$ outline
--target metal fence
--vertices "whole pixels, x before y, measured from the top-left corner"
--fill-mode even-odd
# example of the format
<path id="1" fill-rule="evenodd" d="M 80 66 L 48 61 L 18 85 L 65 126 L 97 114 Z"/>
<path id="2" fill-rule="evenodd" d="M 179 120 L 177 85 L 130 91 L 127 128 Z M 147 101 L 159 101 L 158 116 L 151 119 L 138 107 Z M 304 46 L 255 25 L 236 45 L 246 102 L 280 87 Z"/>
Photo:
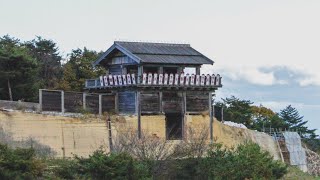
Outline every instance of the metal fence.
<path id="1" fill-rule="evenodd" d="M 59 112 L 66 113 L 64 112 L 75 113 L 88 112 L 102 115 L 103 112 L 116 112 L 115 99 L 115 94 L 98 94 L 94 93 L 74 92 L 58 90 L 54 90 L 40 89 L 39 92 L 39 103 L 41 111 L 50 111 Z"/>

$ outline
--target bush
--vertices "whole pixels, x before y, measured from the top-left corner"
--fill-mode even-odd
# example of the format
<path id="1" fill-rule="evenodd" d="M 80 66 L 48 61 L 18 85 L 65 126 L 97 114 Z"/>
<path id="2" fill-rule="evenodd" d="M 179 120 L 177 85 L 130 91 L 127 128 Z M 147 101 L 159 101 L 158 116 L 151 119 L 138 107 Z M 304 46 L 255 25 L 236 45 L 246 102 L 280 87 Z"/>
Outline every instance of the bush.
<path id="1" fill-rule="evenodd" d="M 230 150 L 223 148 L 221 144 L 214 144 L 210 147 L 205 156 L 199 157 L 195 157 L 191 155 L 187 157 L 161 160 L 143 159 L 134 158 L 129 154 L 124 152 L 108 154 L 101 150 L 97 150 L 88 158 L 76 157 L 72 160 L 61 161 L 54 173 L 55 177 L 66 179 L 152 179 L 231 179 L 278 179 L 284 176 L 287 171 L 287 166 L 278 161 L 274 161 L 272 157 L 268 152 L 264 152 L 257 144 L 251 143 L 247 143 Z"/>
<path id="2" fill-rule="evenodd" d="M 42 176 L 42 173 L 45 167 L 43 163 L 40 161 L 36 159 L 34 150 L 32 149 L 21 149 L 23 148 L 11 149 L 7 147 L 9 146 L 0 144 L 0 179 L 34 179 Z"/>
<path id="3" fill-rule="evenodd" d="M 206 173 L 208 174 L 210 179 L 278 179 L 282 177 L 286 174 L 287 170 L 287 166 L 279 161 L 274 161 L 272 156 L 268 152 L 262 151 L 259 145 L 252 143 L 247 143 L 238 146 L 233 152 L 229 150 L 222 149 L 221 145 L 215 145 L 209 150 L 207 159 L 206 157 L 202 165 L 202 169 L 205 169 Z"/>
<path id="4" fill-rule="evenodd" d="M 60 166 L 53 170 L 54 172 L 54 176 L 65 179 L 145 179 L 151 177 L 151 176 L 145 164 L 134 159 L 129 155 L 125 153 L 113 154 L 108 154 L 101 150 L 96 150 L 89 158 L 77 157 L 73 160 L 61 161 Z"/>

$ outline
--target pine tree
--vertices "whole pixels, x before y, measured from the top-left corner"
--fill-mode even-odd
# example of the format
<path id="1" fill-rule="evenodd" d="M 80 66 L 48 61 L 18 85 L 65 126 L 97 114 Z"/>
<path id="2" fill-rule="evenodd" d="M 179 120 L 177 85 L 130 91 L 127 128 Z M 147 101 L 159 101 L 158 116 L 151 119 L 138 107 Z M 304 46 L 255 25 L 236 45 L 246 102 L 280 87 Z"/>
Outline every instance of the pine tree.
<path id="1" fill-rule="evenodd" d="M 279 115 L 281 119 L 285 122 L 285 124 L 284 128 L 298 131 L 301 135 L 303 137 L 312 137 L 310 138 L 316 137 L 315 132 L 316 129 L 307 129 L 309 128 L 304 125 L 306 125 L 308 121 L 304 121 L 303 119 L 304 117 L 299 114 L 298 110 L 290 105 L 284 109 L 280 111 Z"/>

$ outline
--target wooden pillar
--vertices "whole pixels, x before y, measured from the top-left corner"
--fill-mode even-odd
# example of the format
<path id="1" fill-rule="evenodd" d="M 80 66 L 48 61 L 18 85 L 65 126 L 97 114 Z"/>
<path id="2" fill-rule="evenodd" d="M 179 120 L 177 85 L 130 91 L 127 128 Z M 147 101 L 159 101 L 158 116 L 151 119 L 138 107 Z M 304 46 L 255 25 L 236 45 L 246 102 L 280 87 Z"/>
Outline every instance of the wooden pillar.
<path id="1" fill-rule="evenodd" d="M 209 124 L 210 123 L 210 142 L 212 145 L 213 141 L 213 118 L 214 114 L 212 102 L 212 92 L 209 92 L 209 108 L 210 120 Z"/>
<path id="2" fill-rule="evenodd" d="M 138 75 L 137 80 L 138 80 L 137 84 L 140 84 L 142 82 L 141 78 L 142 80 L 143 70 L 143 66 L 141 65 L 139 66 L 138 67 Z"/>
<path id="3" fill-rule="evenodd" d="M 118 103 L 119 105 L 118 98 L 119 100 L 118 96 L 118 92 L 116 92 L 115 95 L 115 113 L 119 113 L 119 106 Z"/>
<path id="4" fill-rule="evenodd" d="M 39 110 L 41 113 L 42 109 L 42 102 L 43 104 L 42 97 L 42 91 L 44 90 L 40 89 L 39 90 Z"/>
<path id="5" fill-rule="evenodd" d="M 107 119 L 107 123 L 109 136 L 109 144 L 110 152 L 113 152 L 113 147 L 112 136 L 112 132 L 111 119 L 109 115 L 108 115 Z"/>
<path id="6" fill-rule="evenodd" d="M 122 65 L 121 68 L 122 66 L 122 74 L 127 74 L 127 67 Z"/>
<path id="7" fill-rule="evenodd" d="M 140 95 L 140 91 L 137 91 L 137 95 L 136 102 L 138 110 L 138 129 L 137 127 L 138 131 L 138 137 L 140 140 L 141 136 L 141 108 Z"/>
<path id="8" fill-rule="evenodd" d="M 186 134 L 185 129 L 185 124 L 186 108 L 186 92 L 182 92 L 182 139 L 185 139 L 185 132 Z"/>
<path id="9" fill-rule="evenodd" d="M 102 113 L 102 94 L 99 94 L 99 114 L 101 117 Z"/>
<path id="10" fill-rule="evenodd" d="M 160 66 L 158 69 L 158 74 L 163 74 L 163 66 Z"/>
<path id="11" fill-rule="evenodd" d="M 64 91 L 61 91 L 61 112 L 64 113 L 65 113 L 64 100 Z"/>
<path id="12" fill-rule="evenodd" d="M 162 91 L 159 91 L 159 109 L 160 113 L 163 113 L 162 101 L 163 95 Z"/>
<path id="13" fill-rule="evenodd" d="M 200 75 L 200 66 L 197 66 L 196 69 L 196 75 Z"/>
<path id="14" fill-rule="evenodd" d="M 159 91 L 159 112 L 162 113 L 163 112 L 162 101 L 163 94 L 162 91 Z M 158 74 L 163 74 L 163 66 L 160 66 L 158 70 Z"/>

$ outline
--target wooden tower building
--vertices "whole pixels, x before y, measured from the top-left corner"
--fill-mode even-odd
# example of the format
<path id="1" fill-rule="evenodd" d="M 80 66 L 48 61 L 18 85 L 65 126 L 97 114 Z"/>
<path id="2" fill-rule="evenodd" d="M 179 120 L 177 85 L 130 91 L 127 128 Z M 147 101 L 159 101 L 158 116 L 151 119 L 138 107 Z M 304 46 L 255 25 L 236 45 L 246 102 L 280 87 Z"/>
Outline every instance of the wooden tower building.
<path id="1" fill-rule="evenodd" d="M 207 112 L 210 114 L 210 123 L 212 127 L 212 95 L 218 88 L 222 87 L 220 75 L 209 71 L 205 74 L 200 73 L 201 66 L 205 64 L 212 65 L 214 62 L 187 44 L 150 43 L 142 42 L 124 42 L 116 41 L 102 56 L 93 63 L 94 66 L 99 65 L 105 67 L 106 73 L 95 79 L 86 80 L 85 88 L 88 92 L 105 93 L 114 93 L 116 98 L 116 111 L 120 114 L 127 114 L 136 115 L 138 119 L 138 132 L 141 133 L 141 116 L 160 114 L 165 115 L 167 133 L 166 135 L 168 139 L 178 139 L 183 138 L 183 130 L 186 115 Z"/>

